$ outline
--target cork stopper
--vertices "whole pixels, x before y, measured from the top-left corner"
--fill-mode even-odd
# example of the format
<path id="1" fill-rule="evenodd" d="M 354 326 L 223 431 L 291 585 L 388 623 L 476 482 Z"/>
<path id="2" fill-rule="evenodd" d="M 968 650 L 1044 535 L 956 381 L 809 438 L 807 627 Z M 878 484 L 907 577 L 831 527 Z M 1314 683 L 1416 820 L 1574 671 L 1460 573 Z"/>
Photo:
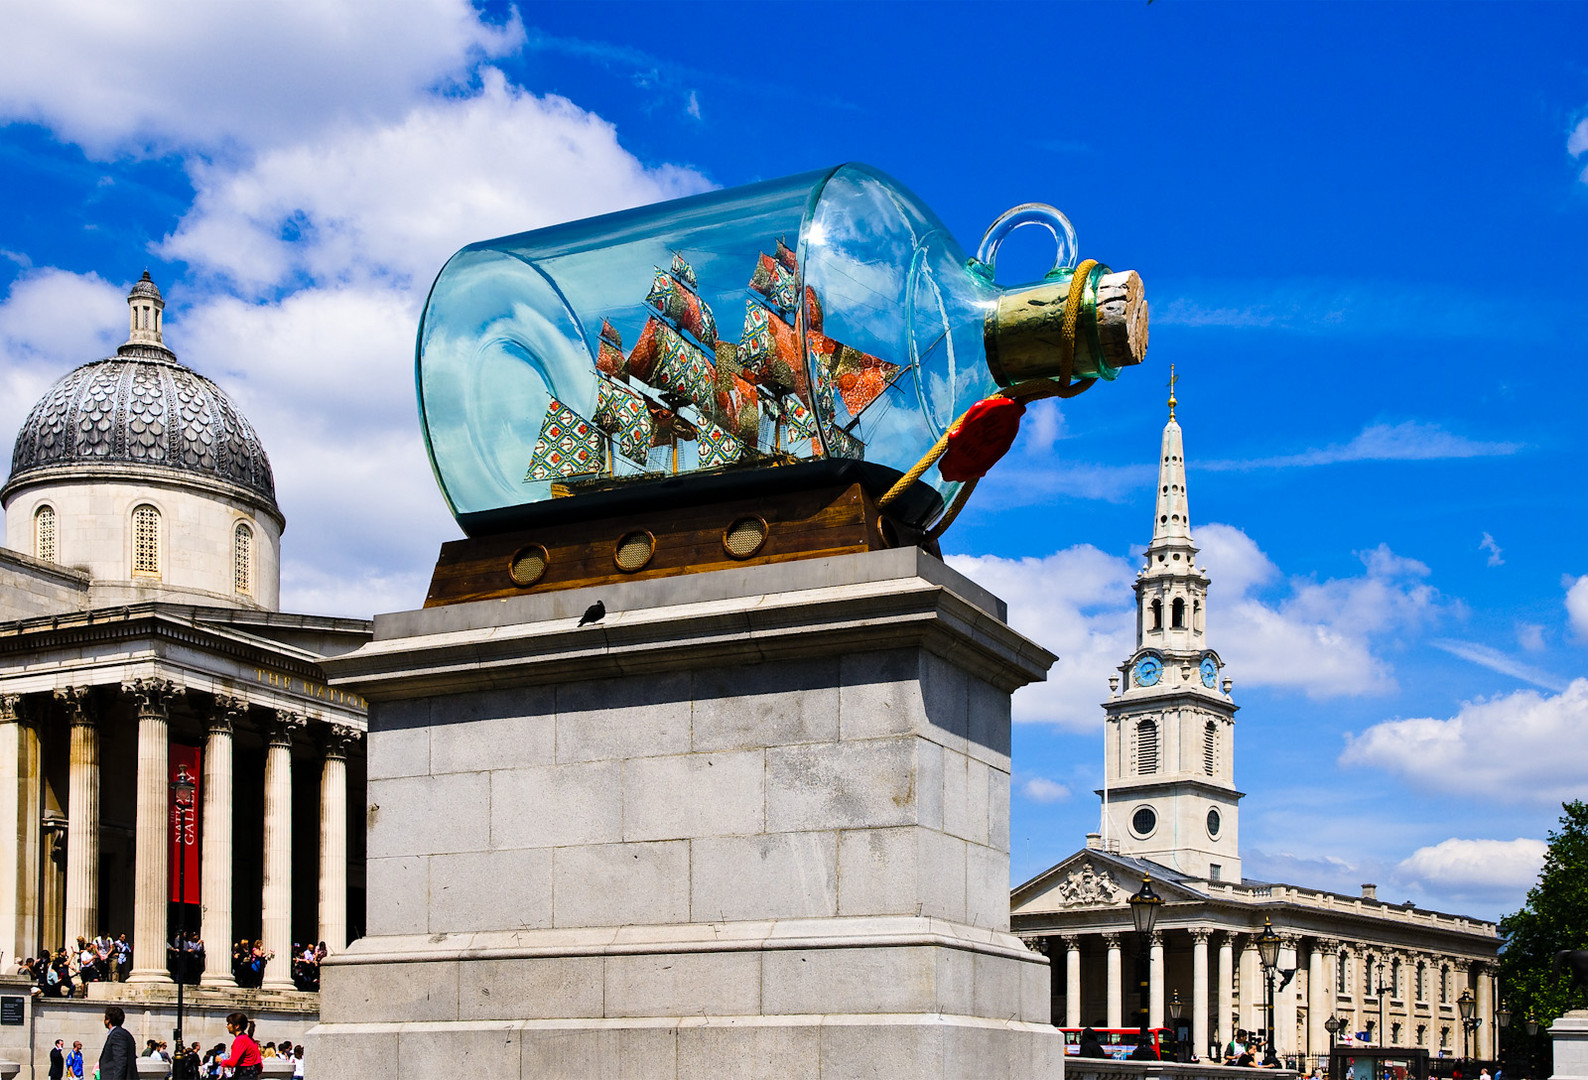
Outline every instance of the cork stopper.
<path id="1" fill-rule="evenodd" d="M 1006 386 L 1026 379 L 1059 376 L 1063 342 L 1064 309 L 1070 289 L 1069 280 L 1044 283 L 1002 293 L 984 326 L 984 342 L 989 367 L 999 383 Z M 1102 274 L 1088 294 L 1077 323 L 1072 376 L 1077 379 L 1113 376 L 1119 369 L 1143 362 L 1148 342 L 1148 309 L 1141 277 L 1134 271 Z"/>

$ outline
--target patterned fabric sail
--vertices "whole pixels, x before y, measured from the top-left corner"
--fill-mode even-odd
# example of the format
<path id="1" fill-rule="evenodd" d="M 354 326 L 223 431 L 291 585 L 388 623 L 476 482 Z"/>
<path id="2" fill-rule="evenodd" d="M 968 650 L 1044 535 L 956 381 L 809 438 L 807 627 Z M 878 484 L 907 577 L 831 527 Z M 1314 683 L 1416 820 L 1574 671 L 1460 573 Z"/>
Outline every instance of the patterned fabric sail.
<path id="1" fill-rule="evenodd" d="M 739 363 L 737 345 L 720 341 L 717 348 L 715 420 L 746 446 L 756 446 L 759 440 L 760 420 L 759 399 L 754 384 L 743 376 Z"/>
<path id="2" fill-rule="evenodd" d="M 598 405 L 593 419 L 597 427 L 612 437 L 616 451 L 625 458 L 641 466 L 646 464 L 652 437 L 651 417 L 644 400 L 637 394 L 607 379 L 599 381 Z"/>
<path id="3" fill-rule="evenodd" d="M 727 465 L 739 460 L 743 449 L 739 442 L 730 433 L 712 423 L 703 423 L 698 430 L 697 452 L 700 467 L 705 468 Z"/>
<path id="4" fill-rule="evenodd" d="M 531 456 L 531 462 L 524 481 L 542 481 L 600 472 L 605 462 L 603 437 L 595 426 L 553 397 L 544 419 L 540 434 Z"/>
<path id="5" fill-rule="evenodd" d="M 802 398 L 807 394 L 807 382 L 794 328 L 760 304 L 747 300 L 743 334 L 740 346 L 740 362 L 745 371 L 759 383 L 776 393 L 792 391 Z"/>
<path id="6" fill-rule="evenodd" d="M 596 363 L 597 368 L 602 374 L 612 377 L 617 377 L 624 373 L 624 360 L 621 335 L 607 320 L 603 319 L 600 333 Z"/>
<path id="7" fill-rule="evenodd" d="M 695 273 L 692 267 L 679 252 L 673 252 L 670 267 L 671 273 L 682 281 L 692 290 L 698 289 L 698 285 Z"/>
<path id="8" fill-rule="evenodd" d="M 900 371 L 900 366 L 860 351 L 813 331 L 809 337 L 815 365 L 830 376 L 851 417 L 858 416 L 880 396 Z"/>
<path id="9" fill-rule="evenodd" d="M 678 328 L 691 334 L 710 349 L 715 347 L 717 335 L 713 314 L 697 295 L 669 273 L 657 268 L 646 302 Z"/>
<path id="10" fill-rule="evenodd" d="M 792 312 L 797 303 L 799 290 L 797 277 L 791 270 L 768 255 L 762 253 L 748 287 L 763 297 L 786 314 Z"/>
<path id="11" fill-rule="evenodd" d="M 716 376 L 713 362 L 705 353 L 670 328 L 664 326 L 658 336 L 658 357 L 650 381 L 651 385 L 662 391 L 683 398 L 709 414 L 715 403 Z"/>

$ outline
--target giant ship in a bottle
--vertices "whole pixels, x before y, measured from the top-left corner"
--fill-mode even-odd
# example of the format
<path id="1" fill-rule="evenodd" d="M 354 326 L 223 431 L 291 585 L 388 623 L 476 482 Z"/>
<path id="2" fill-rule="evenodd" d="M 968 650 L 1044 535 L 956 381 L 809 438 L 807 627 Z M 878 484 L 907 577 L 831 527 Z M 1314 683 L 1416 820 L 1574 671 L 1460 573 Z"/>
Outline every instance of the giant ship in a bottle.
<path id="1" fill-rule="evenodd" d="M 552 397 L 523 477 L 525 483 L 550 481 L 556 496 L 616 491 L 682 474 L 706 474 L 830 459 L 864 461 L 865 445 L 852 433 L 864 413 L 880 404 L 902 367 L 823 335 L 820 297 L 802 282 L 795 254 L 781 237 L 755 261 L 745 289 L 743 323 L 737 342 L 720 333 L 715 312 L 701 296 L 695 270 L 684 252 L 673 252 L 668 267 L 655 267 L 649 292 L 636 307 L 644 322 L 627 352 L 622 333 L 604 317 L 593 350 L 597 381 L 594 414 L 587 417 Z"/>

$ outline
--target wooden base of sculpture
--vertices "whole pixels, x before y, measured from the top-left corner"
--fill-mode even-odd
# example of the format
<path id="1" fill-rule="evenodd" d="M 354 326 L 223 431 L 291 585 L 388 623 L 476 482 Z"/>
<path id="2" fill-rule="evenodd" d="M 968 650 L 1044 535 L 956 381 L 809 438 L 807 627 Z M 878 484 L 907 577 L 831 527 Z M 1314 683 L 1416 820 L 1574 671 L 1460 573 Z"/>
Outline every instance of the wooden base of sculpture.
<path id="1" fill-rule="evenodd" d="M 938 554 L 935 542 L 879 510 L 870 494 L 859 483 L 561 524 L 444 543 L 424 606 L 428 607 L 604 584 L 625 580 L 664 577 L 752 565 L 913 546 Z"/>

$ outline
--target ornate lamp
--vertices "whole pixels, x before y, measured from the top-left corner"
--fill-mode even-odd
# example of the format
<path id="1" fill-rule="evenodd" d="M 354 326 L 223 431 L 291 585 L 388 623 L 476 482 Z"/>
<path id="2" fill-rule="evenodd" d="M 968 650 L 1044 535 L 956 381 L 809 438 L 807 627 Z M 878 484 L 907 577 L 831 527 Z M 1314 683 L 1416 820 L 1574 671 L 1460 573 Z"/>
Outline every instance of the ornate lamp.
<path id="1" fill-rule="evenodd" d="M 1539 1027 L 1538 1023 L 1530 1013 L 1526 1018 L 1525 1025 L 1529 1036 L 1536 1036 Z"/>
<path id="2" fill-rule="evenodd" d="M 1177 988 L 1172 993 L 1168 1008 L 1171 1020 L 1177 1023 L 1183 1018 L 1184 1006 L 1181 1000 Z"/>
<path id="3" fill-rule="evenodd" d="M 1277 967 L 1279 950 L 1281 942 L 1280 938 L 1273 930 L 1269 919 L 1265 918 L 1265 926 L 1263 931 L 1256 941 L 1262 965 L 1271 971 Z"/>
<path id="4" fill-rule="evenodd" d="M 1155 925 L 1159 910 L 1165 901 L 1155 893 L 1151 886 L 1150 874 L 1144 874 L 1142 886 L 1138 892 L 1130 896 L 1129 900 L 1136 931 L 1142 935 L 1150 934 Z"/>
<path id="5" fill-rule="evenodd" d="M 1501 1029 L 1507 1028 L 1512 1018 L 1512 1012 L 1502 1004 L 1495 1014 L 1495 1018 L 1496 1022 Z"/>
<path id="6" fill-rule="evenodd" d="M 1465 989 L 1456 1002 L 1460 1017 L 1464 1023 L 1470 1024 L 1474 1020 L 1476 1009 L 1476 1001 L 1469 989 Z"/>

